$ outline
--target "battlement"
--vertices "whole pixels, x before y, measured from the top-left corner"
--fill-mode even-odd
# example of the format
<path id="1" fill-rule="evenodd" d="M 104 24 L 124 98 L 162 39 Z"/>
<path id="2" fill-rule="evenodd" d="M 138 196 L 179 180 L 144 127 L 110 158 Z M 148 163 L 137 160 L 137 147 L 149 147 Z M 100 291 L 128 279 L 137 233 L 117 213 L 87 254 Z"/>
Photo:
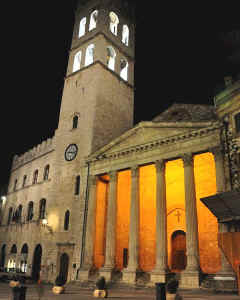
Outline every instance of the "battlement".
<path id="1" fill-rule="evenodd" d="M 55 146 L 55 136 L 51 137 L 53 138 L 49 138 L 36 146 L 25 153 L 21 155 L 15 155 L 13 159 L 12 166 L 12 170 L 16 169 L 25 164 L 33 160 L 54 150 Z"/>

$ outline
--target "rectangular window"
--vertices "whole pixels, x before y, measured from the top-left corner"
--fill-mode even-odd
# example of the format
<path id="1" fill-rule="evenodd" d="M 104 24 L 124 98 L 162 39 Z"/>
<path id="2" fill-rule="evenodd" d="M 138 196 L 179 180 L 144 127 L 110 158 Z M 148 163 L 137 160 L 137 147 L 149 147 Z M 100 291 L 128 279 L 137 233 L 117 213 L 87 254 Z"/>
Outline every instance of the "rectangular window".
<path id="1" fill-rule="evenodd" d="M 234 116 L 235 122 L 236 132 L 239 133 L 240 133 L 240 112 L 238 113 Z"/>
<path id="2" fill-rule="evenodd" d="M 75 195 L 79 195 L 80 191 L 80 176 L 78 176 L 76 177 L 75 188 Z"/>

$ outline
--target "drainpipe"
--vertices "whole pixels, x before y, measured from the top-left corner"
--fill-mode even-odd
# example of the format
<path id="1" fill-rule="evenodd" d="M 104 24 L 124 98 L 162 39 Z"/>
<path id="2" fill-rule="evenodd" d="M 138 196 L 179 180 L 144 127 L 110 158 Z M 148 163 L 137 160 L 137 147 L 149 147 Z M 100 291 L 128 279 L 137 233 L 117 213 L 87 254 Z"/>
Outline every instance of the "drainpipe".
<path id="1" fill-rule="evenodd" d="M 89 195 L 88 191 L 89 179 L 89 175 L 90 165 L 88 161 L 87 164 L 87 180 L 86 184 L 85 199 L 85 204 L 84 215 L 83 226 L 82 243 L 81 251 L 80 268 L 81 268 L 83 264 L 83 261 L 85 252 L 85 248 L 86 232 L 87 221 L 88 205 L 88 201 Z"/>

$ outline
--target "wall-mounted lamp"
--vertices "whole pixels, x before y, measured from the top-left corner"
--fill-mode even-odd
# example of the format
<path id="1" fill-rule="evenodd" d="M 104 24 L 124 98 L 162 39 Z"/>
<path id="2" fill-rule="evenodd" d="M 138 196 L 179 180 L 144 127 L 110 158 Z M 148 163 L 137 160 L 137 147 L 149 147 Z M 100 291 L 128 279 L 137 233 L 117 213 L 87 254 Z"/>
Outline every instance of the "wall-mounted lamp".
<path id="1" fill-rule="evenodd" d="M 48 222 L 46 218 L 42 219 L 42 223 L 41 221 L 43 227 L 47 228 L 48 232 L 49 231 L 52 235 L 53 233 L 52 227 L 48 225 Z"/>

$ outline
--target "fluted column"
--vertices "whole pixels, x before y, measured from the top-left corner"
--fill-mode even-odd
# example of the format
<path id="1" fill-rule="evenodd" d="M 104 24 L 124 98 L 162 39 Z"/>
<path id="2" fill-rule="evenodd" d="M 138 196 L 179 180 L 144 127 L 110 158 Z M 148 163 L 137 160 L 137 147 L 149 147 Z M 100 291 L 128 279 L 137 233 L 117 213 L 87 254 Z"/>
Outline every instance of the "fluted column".
<path id="1" fill-rule="evenodd" d="M 88 207 L 88 211 L 86 229 L 86 235 L 84 251 L 84 255 L 82 265 L 80 268 L 79 276 L 80 280 L 88 280 L 89 274 L 89 272 L 93 264 L 94 244 L 95 223 L 96 211 L 96 187 L 97 177 L 93 175 L 89 177 L 89 192 Z"/>
<path id="2" fill-rule="evenodd" d="M 225 177 L 224 166 L 224 162 L 222 150 L 220 147 L 215 147 L 210 149 L 214 156 L 216 173 L 216 179 L 217 193 L 219 193 L 224 192 L 226 188 Z"/>
<path id="3" fill-rule="evenodd" d="M 180 284 L 182 288 L 199 288 L 199 258 L 198 235 L 198 221 L 197 216 L 196 197 L 195 186 L 194 173 L 193 154 L 184 154 L 183 158 L 184 168 L 184 175 L 185 197 L 186 223 L 186 235 L 187 257 L 187 266 L 185 271 L 181 275 L 181 280 Z"/>
<path id="4" fill-rule="evenodd" d="M 138 166 L 131 167 L 131 199 L 130 208 L 129 243 L 129 257 L 128 264 L 127 268 L 123 270 L 123 281 L 128 282 L 135 282 L 136 278 L 136 272 L 138 268 L 139 259 L 139 255 L 138 250 L 139 252 L 139 170 Z"/>
<path id="5" fill-rule="evenodd" d="M 100 272 L 101 276 L 104 276 L 106 280 L 110 280 L 112 275 L 112 272 L 115 266 L 115 244 L 116 218 L 116 214 L 117 186 L 117 173 L 116 171 L 112 171 L 109 175 L 110 179 L 109 186 L 108 200 L 107 207 L 107 218 L 106 235 L 105 262 L 104 267 L 100 269 Z"/>
<path id="6" fill-rule="evenodd" d="M 167 226 L 166 203 L 166 191 L 165 168 L 165 160 L 160 160 L 155 163 L 156 171 L 156 265 L 151 275 L 151 282 L 166 282 L 166 274 L 168 269 L 167 266 Z"/>

